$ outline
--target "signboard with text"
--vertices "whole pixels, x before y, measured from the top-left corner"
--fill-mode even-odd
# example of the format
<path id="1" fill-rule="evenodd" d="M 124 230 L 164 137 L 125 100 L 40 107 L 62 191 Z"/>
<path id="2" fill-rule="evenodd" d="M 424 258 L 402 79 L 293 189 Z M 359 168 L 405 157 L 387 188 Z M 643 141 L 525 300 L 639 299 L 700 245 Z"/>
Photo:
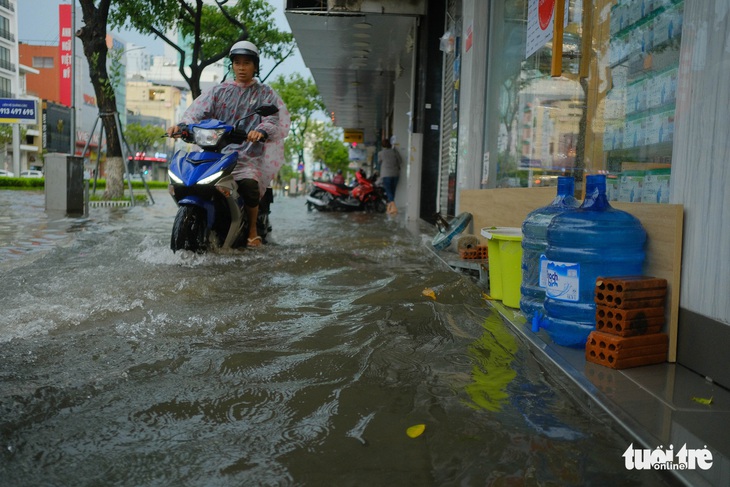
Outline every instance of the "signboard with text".
<path id="1" fill-rule="evenodd" d="M 66 106 L 72 106 L 72 57 L 72 44 L 74 40 L 72 29 L 72 17 L 71 4 L 59 4 L 59 46 L 60 68 L 60 76 L 59 80 L 60 86 L 60 102 Z"/>
<path id="2" fill-rule="evenodd" d="M 36 124 L 37 112 L 35 100 L 14 99 L 0 99 L 0 123 L 11 123 Z"/>
<path id="3" fill-rule="evenodd" d="M 527 30 L 525 58 L 529 57 L 541 48 L 553 38 L 553 28 L 555 8 L 556 1 L 566 1 L 564 0 L 530 0 L 528 6 L 528 13 Z M 566 5 L 564 12 L 563 26 L 567 26 L 569 18 L 569 10 Z"/>
<path id="4" fill-rule="evenodd" d="M 355 129 L 344 129 L 344 143 L 363 143 L 364 139 L 364 134 L 363 130 Z"/>

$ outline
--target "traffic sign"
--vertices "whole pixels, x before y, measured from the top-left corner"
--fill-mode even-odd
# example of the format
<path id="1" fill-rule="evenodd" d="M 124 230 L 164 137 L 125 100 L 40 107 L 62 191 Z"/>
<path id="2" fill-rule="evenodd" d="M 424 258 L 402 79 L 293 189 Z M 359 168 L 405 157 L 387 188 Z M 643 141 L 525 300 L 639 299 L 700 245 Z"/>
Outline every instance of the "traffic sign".
<path id="1" fill-rule="evenodd" d="M 12 123 L 35 124 L 37 123 L 37 112 L 35 100 L 13 99 L 6 99 L 0 98 L 0 123 Z"/>

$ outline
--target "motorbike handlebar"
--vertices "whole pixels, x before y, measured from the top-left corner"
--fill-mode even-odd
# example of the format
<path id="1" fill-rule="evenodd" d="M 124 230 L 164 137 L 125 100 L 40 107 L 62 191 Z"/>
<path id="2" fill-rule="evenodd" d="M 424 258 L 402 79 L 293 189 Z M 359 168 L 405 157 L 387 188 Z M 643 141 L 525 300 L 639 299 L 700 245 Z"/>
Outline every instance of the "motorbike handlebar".
<path id="1" fill-rule="evenodd" d="M 164 134 L 162 137 L 182 138 L 184 140 L 190 137 L 190 132 L 187 124 L 179 124 L 175 127 L 179 130 Z"/>

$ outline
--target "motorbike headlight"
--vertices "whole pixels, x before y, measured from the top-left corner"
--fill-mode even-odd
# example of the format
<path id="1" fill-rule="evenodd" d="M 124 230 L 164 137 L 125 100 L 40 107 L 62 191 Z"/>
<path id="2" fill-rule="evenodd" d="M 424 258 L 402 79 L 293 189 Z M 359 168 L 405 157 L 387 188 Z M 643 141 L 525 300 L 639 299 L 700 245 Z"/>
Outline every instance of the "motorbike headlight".
<path id="1" fill-rule="evenodd" d="M 168 175 L 173 183 L 182 184 L 183 182 L 180 178 L 175 175 L 172 171 L 168 170 Z"/>
<path id="2" fill-rule="evenodd" d="M 196 184 L 208 184 L 218 179 L 223 175 L 223 171 L 218 171 L 212 175 L 204 178 L 197 182 Z"/>
<path id="3" fill-rule="evenodd" d="M 204 145 L 209 147 L 217 145 L 219 140 L 225 133 L 225 129 L 206 129 L 195 127 L 193 130 L 194 141 L 196 145 L 203 147 Z"/>

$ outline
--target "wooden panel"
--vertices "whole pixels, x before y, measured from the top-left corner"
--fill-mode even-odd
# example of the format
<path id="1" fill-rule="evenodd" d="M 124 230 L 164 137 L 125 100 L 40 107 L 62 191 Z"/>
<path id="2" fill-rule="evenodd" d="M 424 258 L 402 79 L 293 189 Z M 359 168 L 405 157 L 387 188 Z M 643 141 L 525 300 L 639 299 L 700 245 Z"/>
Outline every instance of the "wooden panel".
<path id="1" fill-rule="evenodd" d="M 663 278 L 668 281 L 667 292 L 666 323 L 664 331 L 669 335 L 669 362 L 676 362 L 677 335 L 682 247 L 683 219 L 683 205 L 611 202 L 612 207 L 631 213 L 640 220 L 647 233 L 647 257 L 644 268 L 645 275 Z M 549 204 L 556 195 L 556 187 L 546 188 L 511 188 L 486 190 L 461 190 L 459 211 L 472 213 L 473 217 L 473 233 L 483 241 L 481 234 L 481 228 L 493 226 L 521 227 L 522 222 L 530 211 Z"/>
<path id="2" fill-rule="evenodd" d="M 474 234 L 479 237 L 482 243 L 486 243 L 486 239 L 480 233 L 481 228 L 492 226 L 507 227 L 520 227 L 522 222 L 530 211 L 549 204 L 556 196 L 557 187 L 547 187 L 543 188 L 510 188 L 483 190 L 461 190 L 459 211 L 472 213 Z"/>

